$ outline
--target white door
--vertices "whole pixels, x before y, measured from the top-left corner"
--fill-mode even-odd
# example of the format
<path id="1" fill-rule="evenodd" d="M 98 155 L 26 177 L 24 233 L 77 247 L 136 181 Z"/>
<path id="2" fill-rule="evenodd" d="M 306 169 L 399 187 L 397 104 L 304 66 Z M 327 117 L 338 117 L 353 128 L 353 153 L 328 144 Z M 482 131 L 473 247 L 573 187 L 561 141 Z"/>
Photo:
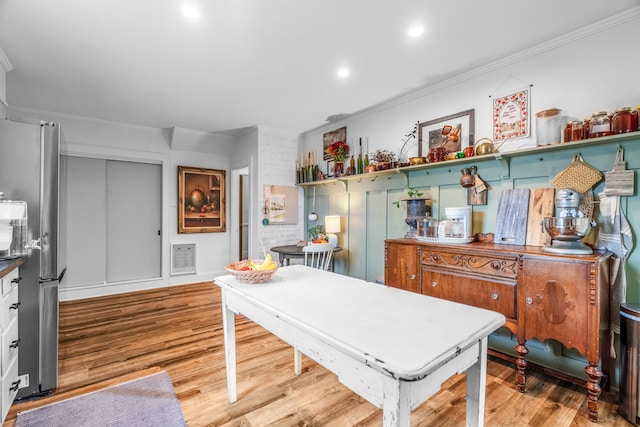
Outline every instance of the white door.
<path id="1" fill-rule="evenodd" d="M 133 162 L 63 156 L 61 164 L 61 226 L 66 259 L 67 273 L 64 286 L 69 287 L 157 278 L 161 277 L 161 165 Z"/>
<path id="2" fill-rule="evenodd" d="M 161 276 L 161 165 L 133 162 L 107 160 L 106 222 L 107 237 L 106 242 L 106 283 L 162 277 Z"/>

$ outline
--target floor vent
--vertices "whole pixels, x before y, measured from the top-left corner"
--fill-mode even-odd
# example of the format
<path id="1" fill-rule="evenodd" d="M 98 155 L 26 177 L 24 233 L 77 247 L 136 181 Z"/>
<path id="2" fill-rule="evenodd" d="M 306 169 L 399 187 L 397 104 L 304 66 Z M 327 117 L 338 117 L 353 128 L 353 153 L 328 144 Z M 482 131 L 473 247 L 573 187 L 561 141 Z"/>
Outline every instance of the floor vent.
<path id="1" fill-rule="evenodd" d="M 195 266 L 196 252 L 196 244 L 172 244 L 171 259 L 171 275 L 195 274 L 196 272 Z"/>

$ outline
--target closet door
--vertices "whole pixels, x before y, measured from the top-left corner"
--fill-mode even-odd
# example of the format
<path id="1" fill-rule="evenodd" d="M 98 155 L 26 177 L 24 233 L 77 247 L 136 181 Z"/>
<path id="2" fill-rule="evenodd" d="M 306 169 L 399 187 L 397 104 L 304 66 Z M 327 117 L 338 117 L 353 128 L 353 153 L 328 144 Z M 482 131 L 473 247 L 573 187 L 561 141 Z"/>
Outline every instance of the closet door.
<path id="1" fill-rule="evenodd" d="M 161 278 L 161 165 L 153 164 L 108 160 L 106 167 L 107 172 L 106 201 L 106 283 L 145 279 Z"/>
<path id="2" fill-rule="evenodd" d="M 161 278 L 161 198 L 161 165 L 133 162 L 66 156 L 62 156 L 61 167 L 61 247 L 67 271 L 63 287 L 73 287 L 157 278 Z"/>
<path id="3" fill-rule="evenodd" d="M 60 248 L 59 261 L 61 266 L 66 266 L 67 270 L 64 279 L 61 283 L 61 287 L 73 287 L 87 285 L 97 285 L 105 283 L 105 249 L 106 245 L 105 212 L 106 164 L 105 160 L 67 156 L 62 155 L 60 165 L 60 231 L 59 242 Z"/>

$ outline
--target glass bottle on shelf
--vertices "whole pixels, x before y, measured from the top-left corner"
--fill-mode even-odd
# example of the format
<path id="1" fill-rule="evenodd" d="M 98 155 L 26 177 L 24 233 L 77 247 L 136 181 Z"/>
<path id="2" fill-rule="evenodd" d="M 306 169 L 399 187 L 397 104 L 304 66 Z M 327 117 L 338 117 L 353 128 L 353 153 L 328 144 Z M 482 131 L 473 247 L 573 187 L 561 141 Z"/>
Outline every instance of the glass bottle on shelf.
<path id="1" fill-rule="evenodd" d="M 602 111 L 594 113 L 590 121 L 590 126 L 589 137 L 592 138 L 602 137 L 611 135 L 611 121 L 607 111 Z"/>
<path id="2" fill-rule="evenodd" d="M 349 169 L 350 169 L 349 174 L 351 175 L 355 175 L 356 173 L 356 167 L 354 155 L 352 155 L 350 160 Z"/>
<path id="3" fill-rule="evenodd" d="M 568 142 L 572 141 L 571 137 L 572 127 L 572 121 L 568 121 L 563 131 L 563 138 L 562 142 Z"/>
<path id="4" fill-rule="evenodd" d="M 584 131 L 583 122 L 579 120 L 575 120 L 577 121 L 572 121 L 571 137 L 571 141 L 578 141 L 583 139 L 583 133 Z"/>

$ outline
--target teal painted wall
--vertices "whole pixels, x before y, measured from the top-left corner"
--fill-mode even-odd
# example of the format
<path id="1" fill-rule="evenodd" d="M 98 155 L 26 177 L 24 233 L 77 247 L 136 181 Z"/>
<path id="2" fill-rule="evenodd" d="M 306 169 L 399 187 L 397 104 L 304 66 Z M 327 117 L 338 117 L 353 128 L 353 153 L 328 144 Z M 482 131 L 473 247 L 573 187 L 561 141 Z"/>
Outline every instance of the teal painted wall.
<path id="1" fill-rule="evenodd" d="M 612 169 L 618 145 L 623 147 L 628 169 L 636 171 L 640 168 L 640 133 L 629 136 L 603 138 L 591 142 L 559 145 L 547 148 L 525 150 L 521 153 L 505 153 L 501 160 L 491 156 L 452 161 L 392 175 L 365 175 L 306 186 L 306 215 L 310 210 L 314 186 L 316 190 L 316 210 L 319 214 L 318 222 L 322 223 L 324 215 L 338 214 L 342 216 L 343 231 L 340 236 L 340 245 L 347 249 L 339 255 L 340 263 L 337 272 L 372 281 L 384 275 L 384 239 L 402 237 L 409 228 L 405 223 L 406 207 L 402 202 L 398 209 L 393 203 L 405 195 L 409 186 L 418 188 L 431 198 L 430 208 L 433 216 L 439 219 L 444 218 L 444 208 L 450 206 L 466 206 L 466 190 L 459 185 L 460 169 L 472 165 L 478 166 L 478 173 L 489 187 L 487 206 L 473 206 L 473 232 L 494 233 L 496 223 L 497 205 L 501 189 L 552 187 L 551 182 L 554 176 L 570 164 L 575 153 L 580 153 L 586 162 L 604 172 Z M 542 365 L 564 370 L 575 376 L 583 376 L 584 359 L 574 350 L 564 348 L 557 342 L 538 342 L 532 339 L 529 360 Z M 629 254 L 626 266 L 627 302 L 640 302 L 640 253 L 635 247 Z M 622 209 L 631 226 L 635 243 L 637 231 L 640 227 L 640 201 L 636 173 L 636 195 L 621 198 Z M 511 354 L 516 343 L 507 329 L 491 336 L 491 346 Z M 618 383 L 618 362 L 614 359 L 612 367 L 612 383 L 615 388 Z M 604 188 L 604 180 L 593 189 L 596 195 Z"/>

